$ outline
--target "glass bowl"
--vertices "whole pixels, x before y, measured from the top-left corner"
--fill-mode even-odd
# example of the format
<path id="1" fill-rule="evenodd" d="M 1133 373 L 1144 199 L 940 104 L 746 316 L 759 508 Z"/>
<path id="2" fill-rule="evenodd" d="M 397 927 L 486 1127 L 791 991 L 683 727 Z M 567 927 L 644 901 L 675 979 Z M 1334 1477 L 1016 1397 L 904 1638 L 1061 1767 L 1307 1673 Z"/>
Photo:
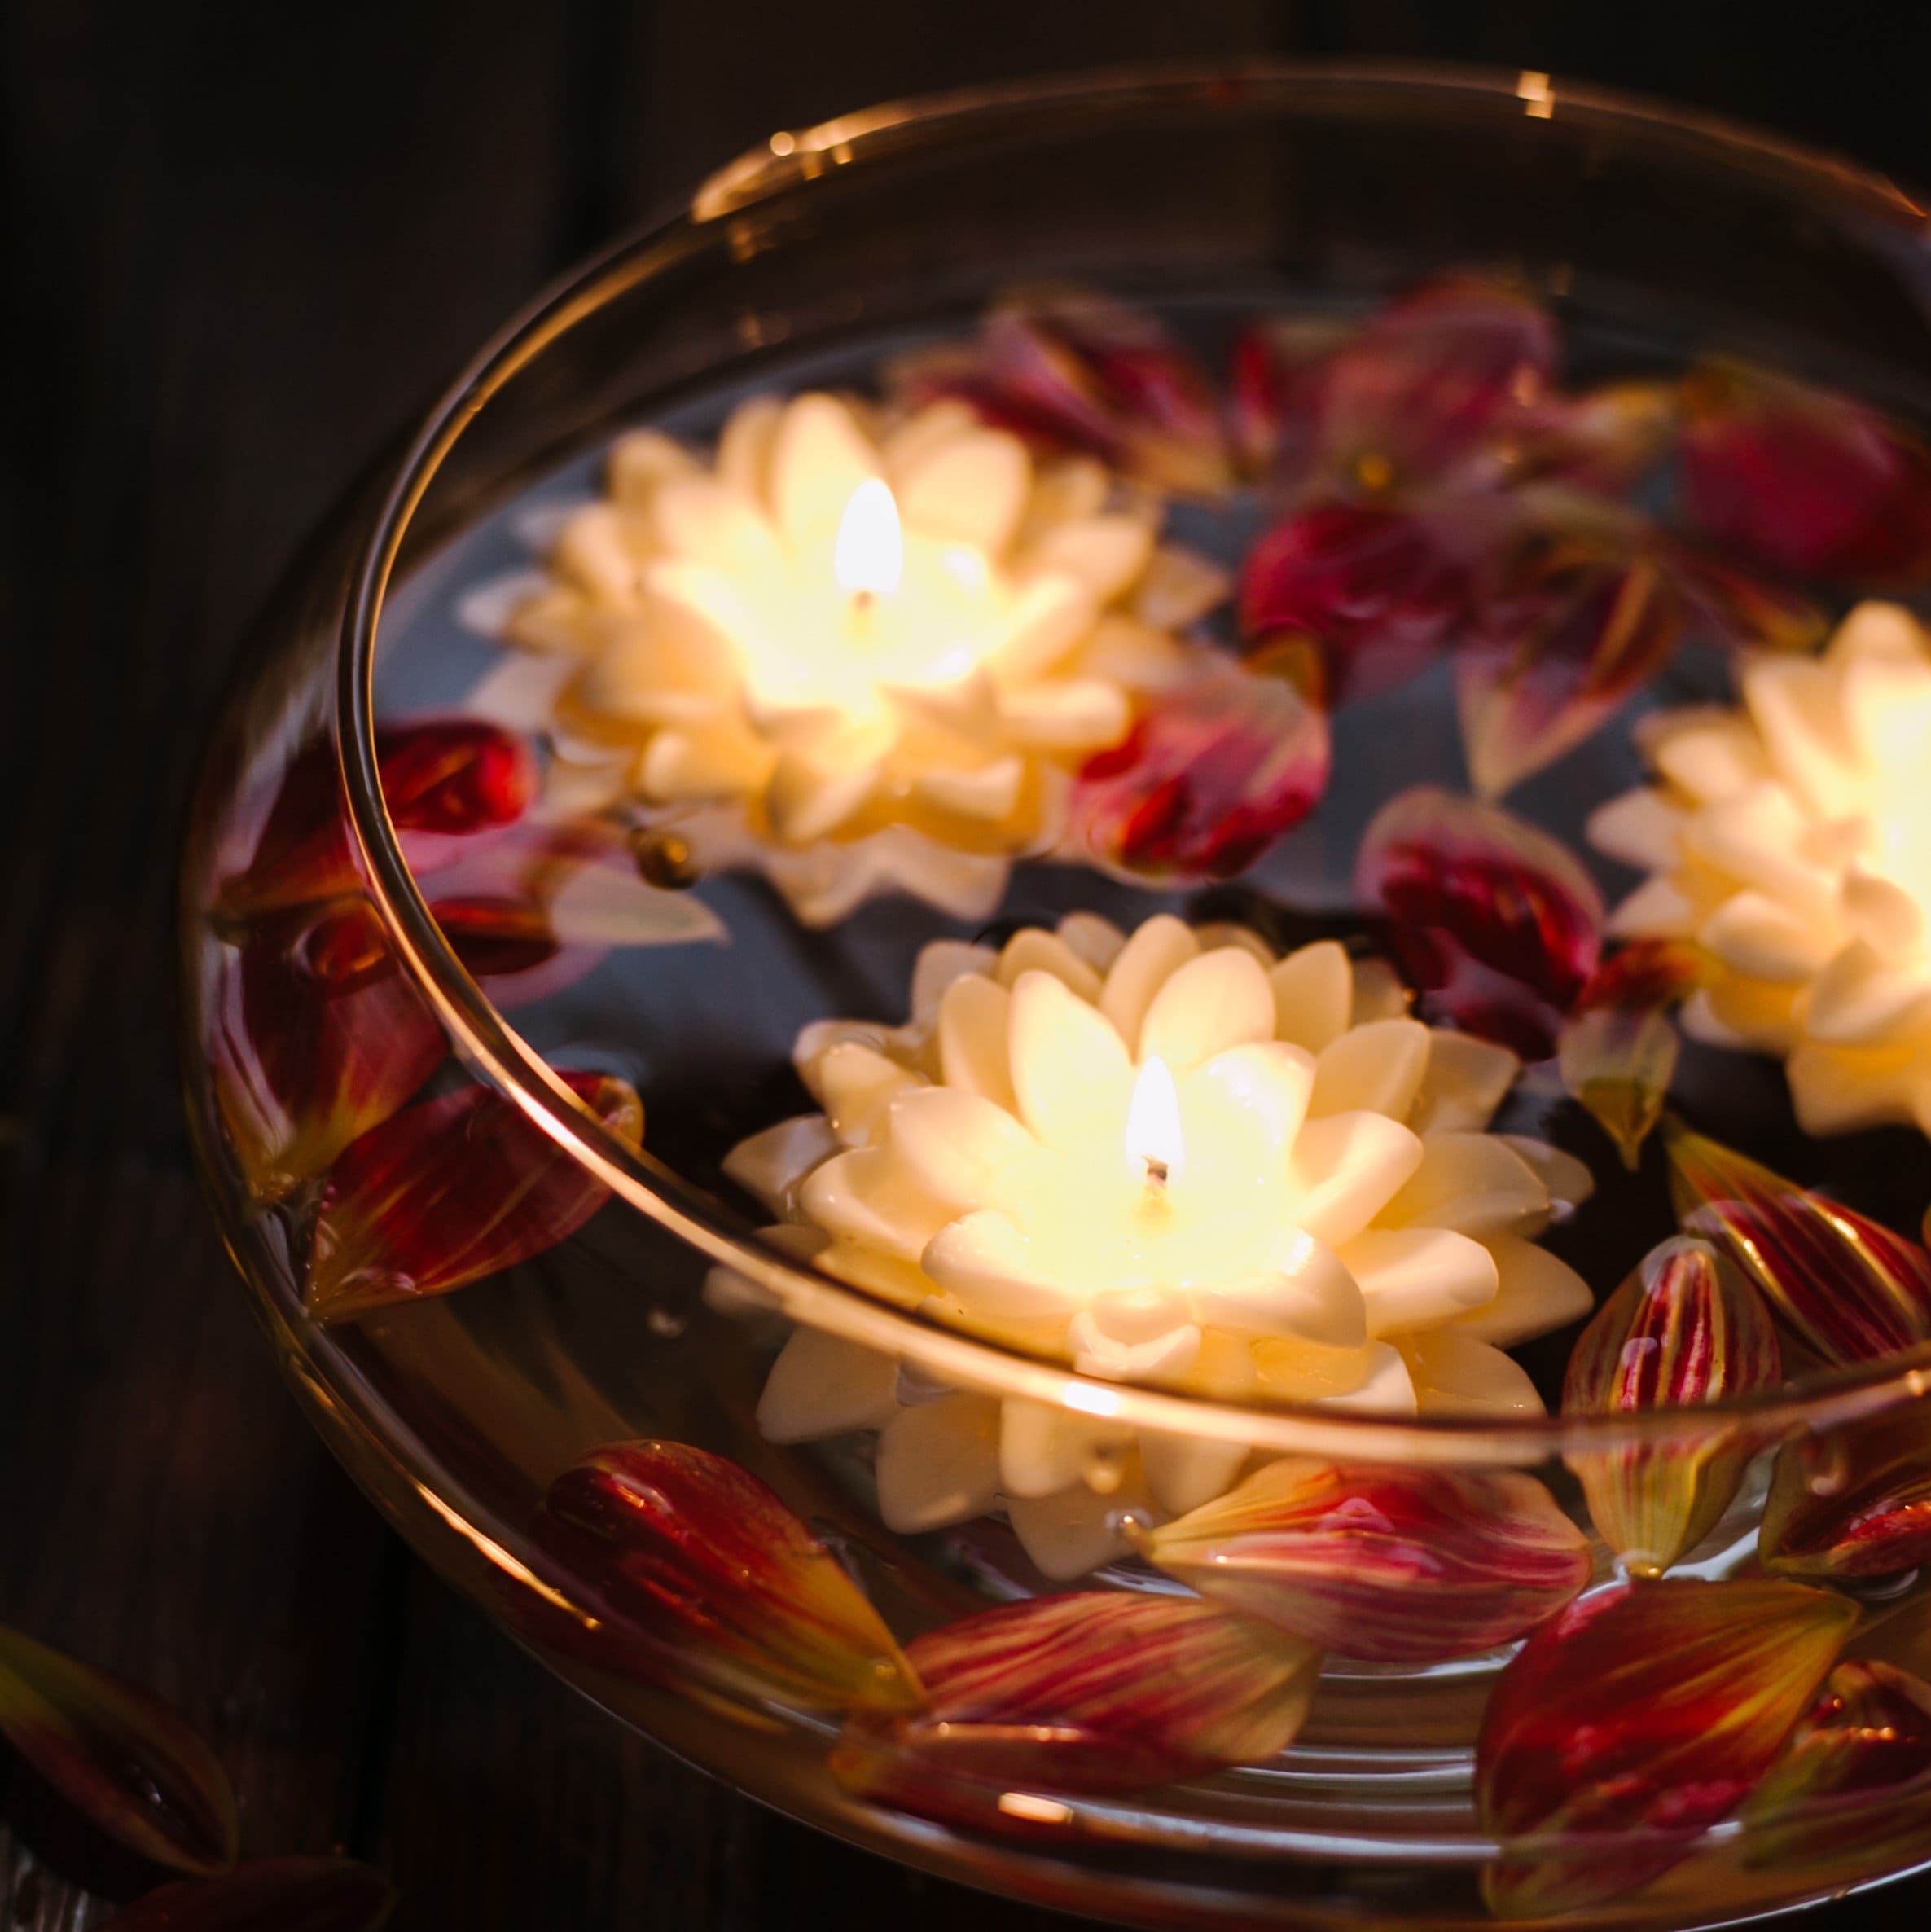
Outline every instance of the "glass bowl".
<path id="1" fill-rule="evenodd" d="M 1911 769 L 1931 667 L 1906 608 L 1931 577 L 1931 362 L 1921 207 L 1885 181 L 1756 134 L 1538 77 L 1265 64 L 1064 78 L 888 108 L 772 139 L 509 323 L 311 550 L 209 752 L 186 849 L 182 920 L 188 1105 L 209 1196 L 279 1363 L 335 1452 L 419 1550 L 613 1715 L 761 1799 L 889 1855 L 1012 1895 L 1148 1924 L 1729 1923 L 1916 1864 L 1930 1807 L 1930 1258 L 1911 1236 L 1930 1189 L 1920 1065 Z M 896 538 L 849 535 L 861 476 L 886 472 Z"/>

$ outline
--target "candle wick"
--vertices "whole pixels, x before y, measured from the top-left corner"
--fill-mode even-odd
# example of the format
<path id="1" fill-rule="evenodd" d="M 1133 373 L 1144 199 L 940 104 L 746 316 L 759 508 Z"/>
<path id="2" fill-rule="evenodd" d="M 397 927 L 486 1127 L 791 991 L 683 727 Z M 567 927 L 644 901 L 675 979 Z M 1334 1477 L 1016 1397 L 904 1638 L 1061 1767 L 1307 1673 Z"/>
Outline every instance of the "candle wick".
<path id="1" fill-rule="evenodd" d="M 1169 1179 L 1170 1170 L 1168 1161 L 1148 1157 L 1145 1162 L 1147 1176 L 1151 1186 L 1163 1189 Z"/>

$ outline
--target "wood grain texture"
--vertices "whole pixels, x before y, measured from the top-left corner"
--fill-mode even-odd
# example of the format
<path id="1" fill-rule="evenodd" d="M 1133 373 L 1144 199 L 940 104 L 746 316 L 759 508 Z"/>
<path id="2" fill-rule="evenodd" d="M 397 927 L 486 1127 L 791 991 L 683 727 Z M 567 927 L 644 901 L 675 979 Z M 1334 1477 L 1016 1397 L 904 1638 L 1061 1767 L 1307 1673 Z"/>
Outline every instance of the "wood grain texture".
<path id="1" fill-rule="evenodd" d="M 758 1811 L 630 1737 L 551 1680 L 399 1548 L 310 1437 L 275 1383 L 188 1172 L 175 1090 L 168 981 L 173 836 L 200 735 L 253 610 L 323 509 L 486 331 L 565 261 L 756 139 L 871 99 L 1055 66 L 1185 54 L 1367 51 L 1500 61 L 1676 94 L 1859 151 L 1907 176 L 1931 178 L 1931 18 L 1841 4 L 1789 46 L 1736 3 L 1559 9 L 1501 0 L 1450 9 L 1400 0 L 1115 0 L 1104 8 L 995 0 L 943 7 L 913 1 L 348 0 L 315 11 L 199 1 L 12 0 L 0 14 L 0 239 L 15 349 L 0 402 L 0 1616 L 153 1685 L 208 1728 L 240 1788 L 251 1852 L 349 1849 L 383 1861 L 405 1890 L 400 1932 L 781 1932 L 822 1924 L 1046 1932 L 1073 1924 L 920 1878 Z M 0 1928 L 80 1932 L 109 1907 L 42 1864 L 45 1842 L 0 1829 Z M 1810 1919 L 1840 1930 L 1921 1923 L 1931 1891 L 1920 1886 Z"/>

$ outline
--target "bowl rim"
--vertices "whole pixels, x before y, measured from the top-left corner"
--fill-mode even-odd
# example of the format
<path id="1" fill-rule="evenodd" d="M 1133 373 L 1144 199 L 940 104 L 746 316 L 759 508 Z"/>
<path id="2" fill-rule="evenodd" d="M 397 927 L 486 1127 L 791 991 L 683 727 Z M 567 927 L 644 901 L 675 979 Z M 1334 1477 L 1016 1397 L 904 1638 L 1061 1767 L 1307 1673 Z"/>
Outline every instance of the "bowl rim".
<path id="1" fill-rule="evenodd" d="M 401 963 L 472 1069 L 501 1090 L 534 1126 L 634 1208 L 708 1259 L 755 1283 L 795 1320 L 904 1358 L 954 1383 L 1170 1432 L 1356 1459 L 1516 1464 L 1630 1446 L 1701 1442 L 1715 1429 L 1741 1426 L 1766 1443 L 1798 1425 L 1829 1429 L 1931 1391 L 1931 1347 L 1709 1406 L 1609 1416 L 1386 1417 L 1289 1404 L 1221 1400 L 1082 1377 L 1065 1366 L 945 1328 L 756 1243 L 723 1203 L 606 1128 L 493 1006 L 443 937 L 409 867 L 384 800 L 375 749 L 375 661 L 384 599 L 410 521 L 444 459 L 492 396 L 562 334 L 733 215 L 908 151 L 970 143 L 985 133 L 1060 114 L 1244 108 L 1333 117 L 1420 109 L 1496 127 L 1523 119 L 1629 140 L 1654 160 L 1712 166 L 1799 198 L 1867 246 L 1885 229 L 1917 245 L 1931 210 L 1880 173 L 1731 119 L 1545 75 L 1406 62 L 1261 59 L 1106 68 L 961 89 L 882 104 L 795 131 L 781 130 L 708 177 L 693 193 L 579 264 L 513 314 L 472 358 L 410 433 L 358 547 L 336 639 L 336 735 L 351 826 L 377 912 Z"/>

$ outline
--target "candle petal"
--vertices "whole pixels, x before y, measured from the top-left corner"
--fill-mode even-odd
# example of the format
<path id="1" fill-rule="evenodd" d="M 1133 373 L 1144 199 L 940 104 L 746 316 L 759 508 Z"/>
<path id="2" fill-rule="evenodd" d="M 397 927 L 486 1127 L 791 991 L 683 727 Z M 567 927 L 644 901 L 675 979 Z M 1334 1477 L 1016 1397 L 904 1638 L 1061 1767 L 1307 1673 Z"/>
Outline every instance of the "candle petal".
<path id="1" fill-rule="evenodd" d="M 846 1151 L 812 1171 L 798 1189 L 799 1205 L 812 1222 L 836 1237 L 858 1243 L 899 1260 L 917 1264 L 927 1245 L 950 1218 L 946 1206 L 921 1188 L 910 1172 L 883 1148 L 867 1146 Z"/>
<path id="2" fill-rule="evenodd" d="M 1318 941 L 1291 952 L 1269 972 L 1275 1005 L 1275 1031 L 1280 1038 L 1318 1054 L 1340 1036 L 1350 1024 L 1354 986 L 1347 955 L 1337 941 Z"/>
<path id="3" fill-rule="evenodd" d="M 1008 1499 L 1029 1499 L 1054 1495 L 1081 1481 L 1096 1453 L 1120 1452 L 1133 1440 L 1131 1431 L 1053 1405 L 1010 1398 L 1002 1403 L 998 1451 L 999 1487 Z"/>
<path id="4" fill-rule="evenodd" d="M 880 1137 L 891 1106 L 897 1096 L 919 1086 L 919 1077 L 867 1041 L 848 1039 L 834 1042 L 810 1061 L 807 1084 L 823 1104 L 831 1131 L 843 1146 L 854 1148 L 873 1144 Z"/>
<path id="5" fill-rule="evenodd" d="M 1148 1534 L 1143 1546 L 1153 1564 L 1211 1599 L 1348 1657 L 1382 1662 L 1424 1662 L 1479 1653 L 1516 1639 L 1568 1604 L 1590 1579 L 1586 1540 L 1541 1485 L 1526 1476 L 1362 1466 L 1332 1467 L 1291 1456 L 1267 1464 L 1231 1492 Z"/>
<path id="6" fill-rule="evenodd" d="M 1157 1056 L 1178 1077 L 1231 1048 L 1272 1038 L 1275 1016 L 1274 997 L 1265 969 L 1245 951 L 1227 947 L 1201 953 L 1176 969 L 1156 994 L 1147 1011 L 1140 1031 L 1139 1058 L 1143 1065 Z"/>
<path id="7" fill-rule="evenodd" d="M 1117 1481 L 1102 1493 L 1082 1480 L 1046 1496 L 1010 1499 L 1007 1507 L 1011 1526 L 1028 1560 L 1048 1582 L 1062 1583 L 1085 1575 L 1130 1553 L 1130 1545 L 1124 1525 L 1152 1513 L 1152 1504 L 1136 1456 L 1130 1453 L 1123 1466 L 1110 1463 L 1102 1465 L 1117 1473 Z"/>
<path id="8" fill-rule="evenodd" d="M 821 544 L 829 547 L 855 490 L 878 473 L 878 454 L 843 401 L 821 393 L 805 393 L 788 402 L 776 425 L 768 459 L 770 495 L 779 531 L 794 548 Z"/>
<path id="9" fill-rule="evenodd" d="M 801 1326 L 795 1329 L 770 1368 L 756 1411 L 758 1429 L 766 1440 L 782 1444 L 808 1442 L 857 1430 L 883 1429 L 897 1413 L 898 1365 L 895 1359 L 828 1333 Z"/>
<path id="10" fill-rule="evenodd" d="M 1490 1699 L 1477 1750 L 1477 1797 L 1484 1826 L 1502 1842 L 1502 1855 L 1484 1877 L 1490 1906 L 1504 1917 L 1534 1917 L 1584 1908 L 1639 1890 L 1688 1855 L 1702 1832 L 1736 1810 L 1773 1762 L 1858 1617 L 1854 1607 L 1827 1594 L 1776 1583 L 1674 1581 L 1613 1585 L 1582 1599 L 1537 1633 L 1509 1666 Z"/>
<path id="11" fill-rule="evenodd" d="M 999 1403 L 990 1397 L 959 1392 L 898 1412 L 879 1437 L 875 1468 L 880 1513 L 887 1528 L 899 1535 L 918 1534 L 982 1514 L 993 1506 L 998 1487 Z"/>
<path id="12" fill-rule="evenodd" d="M 998 1197 L 1003 1178 L 1013 1167 L 1038 1157 L 1038 1144 L 1009 1112 L 979 1096 L 947 1087 L 928 1086 L 910 1088 L 893 1100 L 887 1120 L 888 1145 L 912 1184 L 924 1194 L 956 1213 L 990 1204 Z"/>
<path id="13" fill-rule="evenodd" d="M 1034 970 L 1022 973 L 1012 990 L 1011 1035 L 1012 1074 L 1021 1117 L 1042 1142 L 1064 1149 L 1077 1148 L 1098 1122 L 1123 1119 L 1133 1072 L 1118 1031 L 1101 1013 L 1051 973 Z"/>
<path id="14" fill-rule="evenodd" d="M 1312 1057 L 1301 1049 L 1278 1040 L 1262 1040 L 1221 1051 L 1188 1075 L 1180 1088 L 1182 1118 L 1205 1125 L 1205 1140 L 1223 1137 L 1227 1144 L 1285 1153 L 1292 1147 L 1307 1113 L 1315 1076 Z M 1275 1164 L 1262 1160 L 1264 1170 Z"/>
<path id="15" fill-rule="evenodd" d="M 1419 1094 L 1430 1056 L 1429 1031 L 1419 1022 L 1405 1017 L 1374 1022 L 1350 1029 L 1321 1050 L 1309 1111 L 1314 1118 L 1359 1109 L 1377 1111 L 1398 1119 L 1407 1117 Z"/>
<path id="16" fill-rule="evenodd" d="M 946 1085 L 976 1096 L 1011 1113 L 1018 1104 L 1012 1085 L 1009 1047 L 1012 996 L 1007 988 L 988 977 L 970 973 L 959 977 L 947 988 L 939 1004 L 936 1034 L 941 1078 Z"/>
<path id="17" fill-rule="evenodd" d="M 1535 1243 L 1511 1236 L 1490 1236 L 1485 1243 L 1497 1264 L 1499 1286 L 1494 1300 L 1456 1319 L 1457 1331 L 1502 1348 L 1562 1328 L 1590 1314 L 1595 1302 L 1589 1284 L 1569 1265 Z"/>
<path id="18" fill-rule="evenodd" d="M 1512 1416 L 1538 1419 L 1547 1412 L 1532 1378 L 1516 1359 L 1493 1345 L 1452 1328 L 1406 1333 L 1396 1340 L 1407 1365 L 1420 1413 L 1424 1416 Z"/>
<path id="19" fill-rule="evenodd" d="M 1437 1028 L 1429 1030 L 1429 1051 L 1422 1082 L 1407 1115 L 1409 1124 L 1423 1135 L 1440 1131 L 1479 1131 L 1487 1127 L 1519 1075 L 1521 1064 L 1517 1056 L 1506 1048 L 1472 1035 Z"/>
<path id="20" fill-rule="evenodd" d="M 1411 1177 L 1382 1210 L 1382 1218 L 1390 1227 L 1420 1225 L 1451 1228 L 1477 1237 L 1532 1232 L 1546 1221 L 1550 1208 L 1549 1192 L 1517 1152 L 1496 1135 L 1450 1132 L 1430 1135 L 1423 1143 L 1423 1156 Z"/>
<path id="21" fill-rule="evenodd" d="M 832 1761 L 835 1775 L 860 1796 L 929 1816 L 996 1824 L 1006 1792 L 1124 1793 L 1235 1763 L 1266 1762 L 1287 1746 L 1303 1721 L 1319 1666 L 1317 1650 L 1277 1631 L 1190 1599 L 1100 1591 L 1038 1599 L 990 1609 L 917 1638 L 908 1653 L 929 1694 L 924 1710 L 901 1722 L 849 1724 Z"/>
<path id="22" fill-rule="evenodd" d="M 1218 1284 L 1196 1289 L 1194 1298 L 1202 1323 L 1235 1334 L 1301 1340 L 1322 1348 L 1359 1350 L 1369 1338 L 1368 1316 L 1362 1288 L 1345 1261 L 1324 1244 L 1301 1230 L 1284 1234 L 1284 1251 L 1277 1269 L 1245 1281 Z"/>
<path id="23" fill-rule="evenodd" d="M 960 431 L 900 457 L 893 465 L 893 485 L 906 525 L 930 535 L 955 539 L 996 557 L 1003 555 L 1019 526 L 1032 485 L 1032 466 L 1024 445 L 1012 437 L 979 428 L 968 420 Z"/>
<path id="24" fill-rule="evenodd" d="M 729 1179 L 758 1200 L 771 1214 L 783 1215 L 795 1205 L 795 1188 L 806 1175 L 839 1151 L 840 1144 L 823 1114 L 810 1114 L 783 1121 L 736 1144 L 722 1159 L 722 1170 Z"/>
<path id="25" fill-rule="evenodd" d="M 1434 1326 L 1493 1302 L 1500 1282 L 1496 1262 L 1490 1250 L 1464 1234 L 1436 1227 L 1364 1231 L 1348 1243 L 1340 1258 L 1365 1298 L 1368 1333 L 1375 1337 Z"/>
<path id="26" fill-rule="evenodd" d="M 962 1217 L 937 1231 L 923 1250 L 922 1266 L 930 1279 L 958 1298 L 969 1312 L 996 1319 L 1064 1317 L 1077 1304 L 1078 1293 L 1042 1267 L 1024 1236 L 1003 1214 L 982 1209 Z"/>
<path id="27" fill-rule="evenodd" d="M 1141 1034 L 1145 1016 L 1156 995 L 1180 968 L 1200 954 L 1200 944 L 1190 926 L 1170 914 L 1156 914 L 1136 929 L 1108 968 L 1098 1003 L 1101 1012 L 1113 1023 L 1135 1060 L 1141 1059 Z"/>
<path id="28" fill-rule="evenodd" d="M 1306 1232 L 1338 1249 L 1372 1222 L 1416 1172 L 1424 1160 L 1424 1143 L 1406 1126 L 1379 1113 L 1357 1111 L 1306 1123 L 1297 1139 L 1289 1176 L 1301 1197 L 1296 1217 Z"/>
<path id="29" fill-rule="evenodd" d="M 1013 936 L 1001 951 L 994 973 L 999 983 L 1008 988 L 1014 987 L 1023 975 L 1034 972 L 1048 973 L 1087 1003 L 1097 1003 L 1101 986 L 1100 977 L 1061 937 L 1037 927 L 1026 927 Z"/>

